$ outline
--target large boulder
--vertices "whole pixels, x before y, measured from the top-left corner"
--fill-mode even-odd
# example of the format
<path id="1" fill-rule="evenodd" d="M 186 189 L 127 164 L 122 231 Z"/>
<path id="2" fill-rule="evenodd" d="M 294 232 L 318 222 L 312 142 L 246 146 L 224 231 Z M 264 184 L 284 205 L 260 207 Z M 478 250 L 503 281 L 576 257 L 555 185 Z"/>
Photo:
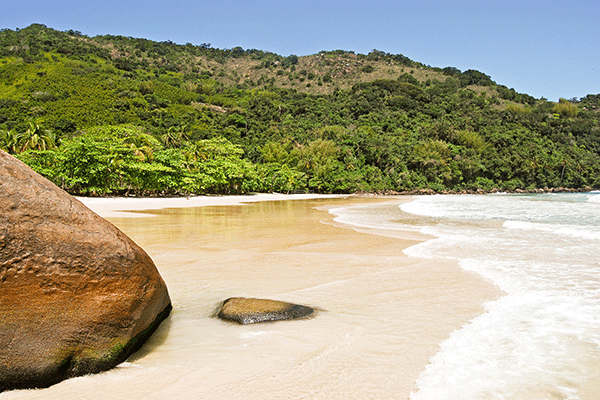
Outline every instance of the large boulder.
<path id="1" fill-rule="evenodd" d="M 0 391 L 21 388 L 47 387 L 67 378 L 110 369 L 123 361 L 144 342 L 171 310 L 171 303 L 166 286 L 149 256 L 122 232 L 87 208 L 80 202 L 5 152 L 0 151 Z"/>
<path id="2" fill-rule="evenodd" d="M 237 322 L 241 324 L 251 324 L 261 322 L 296 319 L 310 316 L 314 312 L 313 308 L 286 302 L 264 299 L 235 297 L 227 299 L 223 302 L 217 315 L 221 319 Z"/>

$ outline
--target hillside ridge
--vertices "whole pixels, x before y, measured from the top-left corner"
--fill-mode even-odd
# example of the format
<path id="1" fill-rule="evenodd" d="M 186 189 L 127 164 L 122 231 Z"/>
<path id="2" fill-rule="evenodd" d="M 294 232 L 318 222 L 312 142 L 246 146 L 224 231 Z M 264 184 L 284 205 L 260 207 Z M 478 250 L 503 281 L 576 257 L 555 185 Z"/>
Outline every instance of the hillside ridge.
<path id="1" fill-rule="evenodd" d="M 62 32 L 49 28 L 42 24 L 33 24 L 26 28 L 15 31 L 3 30 L 22 37 L 19 43 L 7 46 L 12 54 L 21 55 L 26 60 L 31 58 L 31 51 L 53 51 L 70 56 L 93 55 L 112 61 L 117 68 L 126 71 L 134 71 L 139 68 L 155 68 L 162 72 L 168 71 L 214 78 L 225 85 L 240 85 L 246 88 L 268 85 L 284 88 L 290 88 L 310 94 L 331 94 L 334 90 L 347 89 L 355 84 L 380 79 L 394 79 L 405 73 L 411 74 L 420 82 L 446 79 L 449 75 L 460 80 L 462 86 L 469 86 L 479 92 L 487 88 L 488 94 L 495 95 L 502 99 L 513 100 L 523 103 L 533 103 L 534 98 L 497 84 L 487 74 L 474 70 L 461 71 L 453 67 L 438 68 L 425 65 L 400 54 L 390 54 L 374 49 L 366 55 L 344 50 L 322 51 L 316 54 L 300 56 L 292 55 L 286 57 L 267 51 L 237 47 L 230 49 L 213 48 L 209 43 L 180 45 L 170 41 L 157 42 L 152 40 L 114 35 L 101 35 L 90 37 L 73 30 Z M 76 45 L 78 40 L 82 45 Z"/>
<path id="2" fill-rule="evenodd" d="M 61 32 L 36 23 L 24 29 L 0 31 L 0 148 L 12 153 L 63 188 L 75 194 L 128 194 L 163 195 L 220 193 L 246 193 L 255 191 L 344 193 L 353 192 L 520 190 L 599 187 L 600 183 L 600 94 L 555 103 L 513 91 L 479 71 L 429 67 L 405 57 L 374 50 L 365 55 L 341 50 L 320 52 L 311 56 L 283 56 L 260 50 L 216 49 L 207 44 L 195 45 L 107 35 L 89 37 L 73 30 Z"/>

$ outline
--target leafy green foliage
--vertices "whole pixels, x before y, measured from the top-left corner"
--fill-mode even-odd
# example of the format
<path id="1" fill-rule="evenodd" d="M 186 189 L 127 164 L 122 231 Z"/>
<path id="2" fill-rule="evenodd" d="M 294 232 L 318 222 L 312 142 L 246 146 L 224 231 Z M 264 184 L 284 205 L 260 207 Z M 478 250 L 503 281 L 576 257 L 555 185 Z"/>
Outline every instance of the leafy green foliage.
<path id="1" fill-rule="evenodd" d="M 70 139 L 66 139 L 60 147 L 54 150 L 28 150 L 18 154 L 19 158 L 63 188 L 73 193 L 99 195 L 112 193 L 167 194 L 210 193 L 239 193 L 253 190 L 256 178 L 256 167 L 247 160 L 241 159 L 242 149 L 223 138 L 218 138 L 198 141 L 184 151 L 163 148 L 157 139 L 130 126 L 107 126 Z"/>
<path id="2" fill-rule="evenodd" d="M 338 50 L 305 57 L 285 57 L 253 49 L 216 50 L 206 43 L 199 46 L 116 36 L 87 37 L 76 31 L 59 32 L 37 24 L 21 30 L 0 32 L 0 148 L 16 155 L 37 171 L 72 193 L 96 195 L 134 193 L 138 194 L 243 193 L 256 191 L 344 193 L 358 191 L 399 191 L 421 189 L 444 191 L 600 186 L 600 101 L 597 95 L 555 103 L 537 99 L 497 84 L 480 71 L 428 67 L 404 57 L 375 50 L 366 55 Z"/>

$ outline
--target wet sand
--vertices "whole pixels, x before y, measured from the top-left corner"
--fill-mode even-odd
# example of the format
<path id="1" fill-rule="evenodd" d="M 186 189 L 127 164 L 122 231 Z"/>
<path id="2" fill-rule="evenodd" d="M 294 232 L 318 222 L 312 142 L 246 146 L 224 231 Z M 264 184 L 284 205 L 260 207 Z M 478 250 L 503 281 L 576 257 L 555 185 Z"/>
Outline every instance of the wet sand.
<path id="1" fill-rule="evenodd" d="M 450 333 L 484 311 L 483 303 L 500 296 L 497 287 L 445 260 L 425 260 L 406 257 L 401 250 L 428 238 L 411 233 L 403 239 L 361 232 L 334 222 L 328 207 L 365 203 L 410 201 L 410 198 L 350 198 L 262 195 L 258 197 L 227 197 L 184 199 L 83 199 L 85 204 L 112 222 L 146 250 L 155 262 L 169 289 L 174 305 L 174 311 L 143 349 L 120 367 L 102 374 L 69 380 L 48 389 L 4 393 L 0 398 L 15 399 L 101 398 L 260 399 L 408 399 L 417 378 Z M 311 319 L 242 326 L 215 319 L 213 315 L 220 301 L 233 296 L 259 297 L 304 304 L 322 310 Z M 159 205 L 163 210 L 138 212 Z M 135 211 L 123 215 L 113 210 Z M 235 205 L 249 200 L 255 202 L 243 205 Z"/>

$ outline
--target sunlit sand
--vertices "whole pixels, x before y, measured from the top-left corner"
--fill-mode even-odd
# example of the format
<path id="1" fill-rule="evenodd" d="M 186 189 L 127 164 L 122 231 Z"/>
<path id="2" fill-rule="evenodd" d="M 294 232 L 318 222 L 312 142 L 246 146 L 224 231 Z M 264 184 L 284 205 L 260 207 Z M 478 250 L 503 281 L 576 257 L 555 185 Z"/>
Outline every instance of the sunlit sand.
<path id="1" fill-rule="evenodd" d="M 85 204 L 112 222 L 146 250 L 155 262 L 169 289 L 174 308 L 172 313 L 142 350 L 117 369 L 102 374 L 72 379 L 44 390 L 7 392 L 1 398 L 165 399 L 250 399 L 350 399 L 383 398 L 406 399 L 415 388 L 415 381 L 450 333 L 483 312 L 483 303 L 498 296 L 498 290 L 482 279 L 445 260 L 424 260 L 405 256 L 401 250 L 428 238 L 409 232 L 410 240 L 360 232 L 334 222 L 326 208 L 361 203 L 411 201 L 405 198 L 261 195 L 257 196 L 175 199 L 82 199 Z M 316 307 L 319 311 L 313 318 L 243 326 L 213 318 L 220 301 L 233 296 L 268 298 Z"/>

